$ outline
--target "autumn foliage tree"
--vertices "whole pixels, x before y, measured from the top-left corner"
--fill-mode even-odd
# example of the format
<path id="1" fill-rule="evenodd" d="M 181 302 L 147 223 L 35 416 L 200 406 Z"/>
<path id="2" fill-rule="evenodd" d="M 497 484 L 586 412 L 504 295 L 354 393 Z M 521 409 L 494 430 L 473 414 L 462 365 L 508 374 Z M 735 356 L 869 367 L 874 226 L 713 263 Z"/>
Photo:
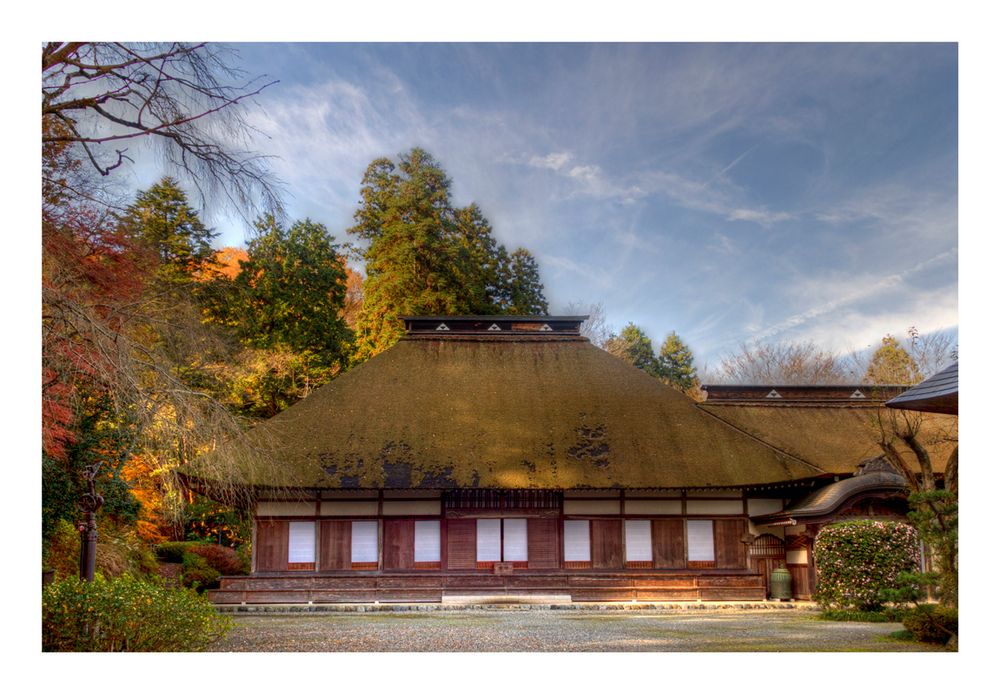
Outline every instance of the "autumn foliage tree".
<path id="1" fill-rule="evenodd" d="M 81 463 L 100 470 L 98 483 L 117 476 L 121 459 L 138 452 L 182 460 L 211 441 L 240 434 L 241 426 L 212 394 L 202 358 L 212 337 L 198 329 L 197 313 L 180 309 L 193 306 L 185 297 L 194 267 L 208 254 L 207 229 L 189 215 L 190 207 L 176 197 L 178 187 L 170 180 L 129 207 L 114 191 L 113 174 L 131 162 L 130 146 L 157 141 L 162 160 L 206 193 L 214 191 L 242 210 L 280 207 L 277 184 L 266 169 L 266 159 L 238 148 L 240 140 L 251 133 L 240 109 L 265 83 L 244 79 L 228 65 L 226 50 L 204 44 L 51 43 L 43 45 L 41 66 L 42 224 L 42 412 L 43 488 L 56 489 L 60 471 L 78 477 Z M 183 232 L 173 239 L 191 244 L 186 248 L 173 246 L 145 210 L 173 210 L 160 221 Z"/>

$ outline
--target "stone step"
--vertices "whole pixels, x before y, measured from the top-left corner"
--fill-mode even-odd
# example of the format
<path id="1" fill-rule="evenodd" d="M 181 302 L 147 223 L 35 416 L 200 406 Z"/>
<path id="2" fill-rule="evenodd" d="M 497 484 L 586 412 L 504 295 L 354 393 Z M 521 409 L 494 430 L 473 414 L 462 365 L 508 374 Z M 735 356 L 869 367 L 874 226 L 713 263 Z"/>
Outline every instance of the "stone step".
<path id="1" fill-rule="evenodd" d="M 442 606 L 462 606 L 482 604 L 492 605 L 519 604 L 571 604 L 572 600 L 569 594 L 552 595 L 548 594 L 503 594 L 455 595 L 443 594 L 441 600 Z"/>

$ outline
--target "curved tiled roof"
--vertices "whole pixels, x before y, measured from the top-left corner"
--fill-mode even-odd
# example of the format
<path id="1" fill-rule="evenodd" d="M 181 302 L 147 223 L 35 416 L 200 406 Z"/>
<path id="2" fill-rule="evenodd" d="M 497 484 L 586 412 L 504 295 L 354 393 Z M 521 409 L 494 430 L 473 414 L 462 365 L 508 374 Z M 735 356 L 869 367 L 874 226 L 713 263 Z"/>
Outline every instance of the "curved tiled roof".
<path id="1" fill-rule="evenodd" d="M 906 492 L 908 488 L 905 478 L 894 472 L 880 471 L 848 478 L 828 485 L 812 493 L 797 503 L 782 511 L 762 517 L 755 518 L 755 522 L 779 522 L 785 519 L 799 519 L 820 517 L 833 513 L 848 500 L 864 493 L 881 492 Z"/>
<path id="2" fill-rule="evenodd" d="M 958 411 L 959 388 L 958 381 L 958 362 L 955 363 L 887 402 L 886 407 L 957 415 Z"/>

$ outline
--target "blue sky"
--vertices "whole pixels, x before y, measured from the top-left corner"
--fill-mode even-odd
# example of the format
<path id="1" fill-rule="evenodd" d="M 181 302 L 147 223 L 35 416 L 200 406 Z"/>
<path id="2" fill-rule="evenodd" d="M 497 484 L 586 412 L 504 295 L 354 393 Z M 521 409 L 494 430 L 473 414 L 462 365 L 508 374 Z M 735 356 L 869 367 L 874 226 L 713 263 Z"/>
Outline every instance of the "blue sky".
<path id="1" fill-rule="evenodd" d="M 253 123 L 268 137 L 256 141 L 258 150 L 275 156 L 274 169 L 287 185 L 290 216 L 321 221 L 343 242 L 356 205 L 361 175 L 369 161 L 420 146 L 433 153 L 451 177 L 455 204 L 478 203 L 507 247 L 525 246 L 537 256 L 553 313 L 573 302 L 603 303 L 609 323 L 618 328 L 633 320 L 657 342 L 674 329 L 693 347 L 699 365 L 709 364 L 747 339 L 808 340 L 840 353 L 859 349 L 914 325 L 924 332 L 958 327 L 958 237 L 957 225 L 958 53 L 956 44 L 270 44 L 239 45 L 245 70 L 281 80 L 259 97 Z M 243 226 L 220 217 L 213 221 L 228 246 L 243 243 Z"/>

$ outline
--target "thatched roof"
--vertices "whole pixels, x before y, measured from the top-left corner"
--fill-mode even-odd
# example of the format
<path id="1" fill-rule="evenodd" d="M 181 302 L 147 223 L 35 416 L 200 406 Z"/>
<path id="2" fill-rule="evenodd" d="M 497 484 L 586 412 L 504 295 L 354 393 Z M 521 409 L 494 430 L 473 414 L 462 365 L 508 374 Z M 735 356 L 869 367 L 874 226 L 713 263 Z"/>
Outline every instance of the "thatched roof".
<path id="1" fill-rule="evenodd" d="M 757 441 L 700 409 L 692 400 L 576 336 L 499 333 L 495 335 L 411 335 L 390 349 L 341 376 L 253 430 L 250 438 L 277 461 L 269 473 L 245 471 L 244 481 L 254 485 L 321 488 L 637 488 L 723 487 L 777 483 L 813 477 L 822 470 L 772 446 Z"/>
<path id="2" fill-rule="evenodd" d="M 819 467 L 825 472 L 835 474 L 852 474 L 862 460 L 880 455 L 878 417 L 881 406 L 877 404 L 830 405 L 826 406 L 799 404 L 768 405 L 756 404 L 714 404 L 707 402 L 700 405 L 702 410 L 746 432 L 759 440 Z M 956 418 L 943 415 L 927 414 L 921 416 L 919 441 L 928 449 L 936 470 L 942 472 L 957 438 Z M 896 446 L 908 463 L 917 468 L 915 459 L 905 446 L 897 442 Z"/>

